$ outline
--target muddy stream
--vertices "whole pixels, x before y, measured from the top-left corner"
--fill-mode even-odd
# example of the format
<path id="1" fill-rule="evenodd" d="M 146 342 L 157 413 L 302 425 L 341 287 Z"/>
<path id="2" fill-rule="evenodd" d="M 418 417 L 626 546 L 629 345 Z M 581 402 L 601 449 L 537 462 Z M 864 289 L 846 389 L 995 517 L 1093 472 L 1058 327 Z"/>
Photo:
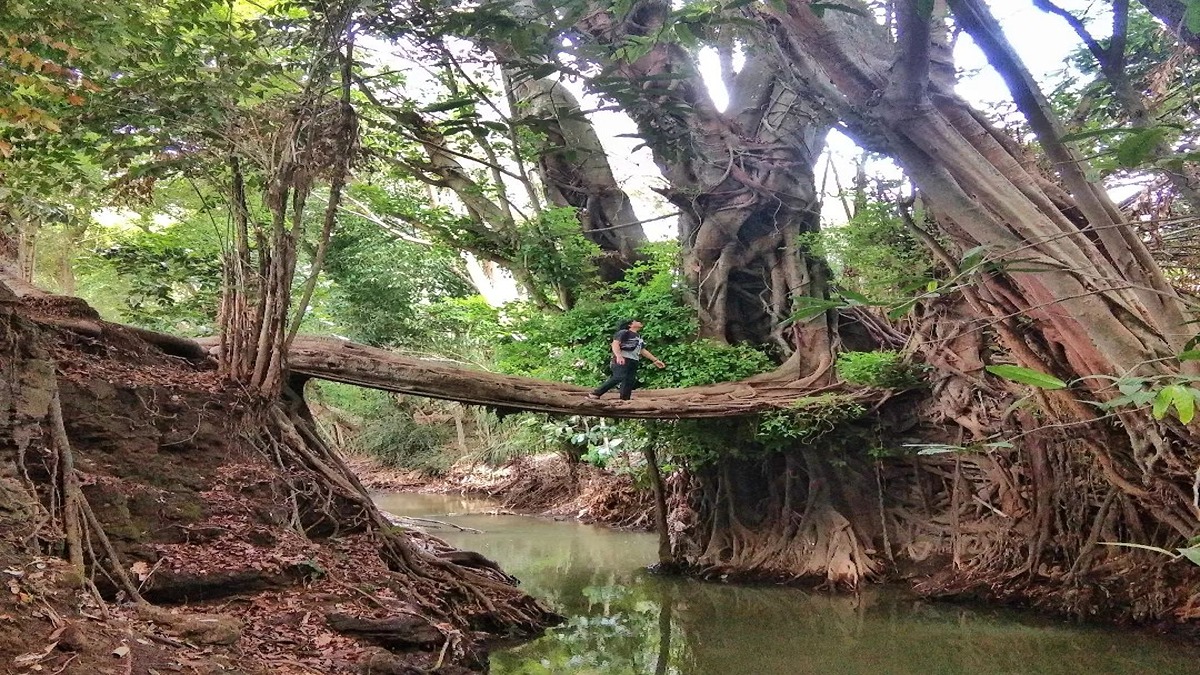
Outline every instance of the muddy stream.
<path id="1" fill-rule="evenodd" d="M 727 585 L 653 576 L 642 568 L 655 559 L 655 536 L 534 517 L 486 514 L 495 506 L 485 501 L 453 495 L 378 494 L 379 507 L 398 515 L 433 518 L 483 531 L 477 534 L 436 528 L 435 533 L 458 547 L 482 553 L 522 580 L 524 588 L 567 617 L 566 623 L 551 630 L 541 639 L 492 655 L 492 672 L 498 675 L 587 674 L 769 675 L 784 674 L 1097 674 L 1120 673 L 1156 675 L 1200 673 L 1200 649 L 1165 638 L 1111 628 L 1081 626 L 996 608 L 928 603 L 897 589 L 872 589 L 858 597 L 813 593 L 784 587 Z"/>

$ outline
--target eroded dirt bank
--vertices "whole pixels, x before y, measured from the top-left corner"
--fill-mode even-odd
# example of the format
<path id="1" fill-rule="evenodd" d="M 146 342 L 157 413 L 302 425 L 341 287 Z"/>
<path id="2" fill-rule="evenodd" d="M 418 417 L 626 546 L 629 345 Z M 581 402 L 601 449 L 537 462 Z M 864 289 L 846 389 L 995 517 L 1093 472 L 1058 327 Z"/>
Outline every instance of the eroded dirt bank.
<path id="1" fill-rule="evenodd" d="M 356 456 L 349 459 L 350 466 L 370 490 L 377 492 L 408 492 L 459 493 L 496 500 L 503 511 L 555 517 L 570 517 L 581 522 L 625 529 L 649 531 L 654 527 L 653 495 L 648 487 L 637 485 L 631 474 L 605 471 L 584 463 L 571 464 L 560 454 L 545 454 L 520 458 L 500 467 L 465 464 L 455 465 L 445 476 L 432 478 L 413 472 L 391 469 L 366 456 Z"/>
<path id="2" fill-rule="evenodd" d="M 418 673 L 464 673 L 486 669 L 486 641 L 502 635 L 529 636 L 555 617 L 530 599 L 514 595 L 509 577 L 485 567 L 466 570 L 449 561 L 453 549 L 436 539 L 413 533 L 410 549 L 432 560 L 448 560 L 419 584 L 381 554 L 382 536 L 298 469 L 288 476 L 253 440 L 267 418 L 269 404 L 253 401 L 219 380 L 210 363 L 172 355 L 111 324 L 98 336 L 69 329 L 72 319 L 95 317 L 87 307 L 64 299 L 0 302 L 0 591 L 0 672 L 25 673 Z M 487 607 L 512 607 L 515 599 L 530 620 L 521 625 Z M 457 597 L 467 576 L 474 580 L 468 597 Z M 79 498 L 74 498 L 67 476 L 77 476 Z M 67 501 L 84 503 L 82 510 L 63 509 Z"/>

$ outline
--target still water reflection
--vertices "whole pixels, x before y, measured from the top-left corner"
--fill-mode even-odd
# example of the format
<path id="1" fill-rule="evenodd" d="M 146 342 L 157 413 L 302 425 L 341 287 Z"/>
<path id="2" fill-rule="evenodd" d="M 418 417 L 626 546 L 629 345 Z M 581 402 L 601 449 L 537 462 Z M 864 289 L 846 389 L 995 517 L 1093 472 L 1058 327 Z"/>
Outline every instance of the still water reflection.
<path id="1" fill-rule="evenodd" d="M 1200 650 L 1157 638 L 1110 629 L 1073 626 L 994 609 L 928 604 L 897 591 L 877 590 L 855 597 L 816 594 L 788 588 L 732 586 L 656 577 L 641 568 L 656 557 L 654 536 L 528 517 L 487 515 L 489 503 L 454 496 L 407 494 L 378 495 L 379 506 L 399 515 L 432 517 L 480 530 L 484 533 L 437 532 L 454 545 L 484 553 L 523 581 L 523 587 L 569 618 L 541 639 L 492 655 L 492 672 L 500 675 L 583 674 L 773 675 L 780 674 L 1038 674 L 1119 673 L 1159 675 L 1200 673 Z"/>

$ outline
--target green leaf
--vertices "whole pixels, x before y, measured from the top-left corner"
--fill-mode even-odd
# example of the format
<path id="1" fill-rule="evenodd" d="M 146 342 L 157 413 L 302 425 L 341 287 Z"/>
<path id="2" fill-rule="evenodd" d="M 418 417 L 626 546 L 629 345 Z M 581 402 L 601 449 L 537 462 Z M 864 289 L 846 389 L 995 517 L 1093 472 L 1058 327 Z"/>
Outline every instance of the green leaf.
<path id="1" fill-rule="evenodd" d="M 919 17 L 926 19 L 928 19 L 932 17 L 934 6 L 934 0 L 916 0 L 916 11 Z"/>
<path id="2" fill-rule="evenodd" d="M 1066 388 L 1067 384 L 1061 380 L 1051 375 L 1027 368 L 1013 365 L 995 365 L 986 367 L 986 371 L 1004 379 L 1045 389 L 1053 390 Z"/>
<path id="3" fill-rule="evenodd" d="M 1189 0 L 1184 13 L 1183 22 L 1189 32 L 1200 36 L 1200 0 Z"/>
<path id="4" fill-rule="evenodd" d="M 422 112 L 444 112 L 472 105 L 476 102 L 474 98 L 458 98 L 432 104 L 421 109 Z"/>
<path id="5" fill-rule="evenodd" d="M 1124 396 L 1132 396 L 1137 393 L 1142 391 L 1147 380 L 1144 378 L 1123 378 L 1117 382 L 1118 389 Z"/>
<path id="6" fill-rule="evenodd" d="M 1150 156 L 1156 146 L 1165 139 L 1168 130 L 1163 127 L 1153 127 L 1140 130 L 1121 141 L 1115 148 L 1115 154 L 1119 165 L 1126 168 L 1135 168 L 1144 163 Z"/>
<path id="7" fill-rule="evenodd" d="M 1169 387 L 1159 391 L 1155 398 L 1152 410 L 1153 417 L 1157 420 L 1163 419 L 1173 400 L 1172 394 Z"/>
<path id="8" fill-rule="evenodd" d="M 965 252 L 959 264 L 960 269 L 964 271 L 969 270 L 979 265 L 982 261 L 988 250 L 987 245 L 981 245 L 972 248 Z"/>
<path id="9" fill-rule="evenodd" d="M 1187 548 L 1181 548 L 1177 549 L 1178 553 L 1193 563 L 1193 564 L 1200 565 L 1200 545 L 1194 545 Z"/>
<path id="10" fill-rule="evenodd" d="M 1187 350 L 1179 354 L 1178 359 L 1182 361 L 1200 360 L 1200 350 L 1196 350 Z"/>
<path id="11" fill-rule="evenodd" d="M 903 303 L 895 307 L 888 311 L 887 316 L 889 319 L 894 320 L 901 318 L 907 314 L 916 304 L 916 300 L 915 299 Z"/>
<path id="12" fill-rule="evenodd" d="M 843 303 L 831 300 L 826 300 L 804 296 L 794 298 L 798 307 L 789 318 L 784 321 L 785 325 L 789 325 L 793 323 L 806 321 L 819 316 L 830 310 L 843 306 Z"/>
<path id="13" fill-rule="evenodd" d="M 1188 424 L 1194 418 L 1196 401 L 1189 389 L 1181 385 L 1170 385 L 1164 389 L 1170 391 L 1173 404 L 1176 410 L 1177 416 L 1181 423 Z"/>
<path id="14" fill-rule="evenodd" d="M 850 305 L 856 304 L 876 306 L 880 304 L 880 303 L 871 300 L 864 295 L 855 291 L 848 289 L 840 289 L 837 293 L 848 301 Z"/>

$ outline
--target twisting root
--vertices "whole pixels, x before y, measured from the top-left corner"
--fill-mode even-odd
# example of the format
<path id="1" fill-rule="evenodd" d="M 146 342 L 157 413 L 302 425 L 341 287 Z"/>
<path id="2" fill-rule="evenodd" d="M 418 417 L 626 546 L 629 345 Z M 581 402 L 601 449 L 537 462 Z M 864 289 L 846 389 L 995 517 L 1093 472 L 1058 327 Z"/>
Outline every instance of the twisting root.
<path id="1" fill-rule="evenodd" d="M 311 533 L 319 527 L 370 531 L 380 542 L 380 553 L 391 569 L 404 574 L 414 601 L 442 620 L 464 628 L 499 627 L 519 633 L 533 633 L 554 620 L 555 616 L 532 598 L 512 586 L 510 582 L 438 557 L 432 549 L 445 544 L 438 541 L 434 546 L 420 546 L 411 534 L 391 524 L 375 506 L 365 489 L 343 461 L 319 435 L 300 396 L 291 392 L 288 407 L 276 405 L 267 412 L 267 428 L 253 443 L 268 460 L 275 462 L 285 477 L 301 528 Z"/>

